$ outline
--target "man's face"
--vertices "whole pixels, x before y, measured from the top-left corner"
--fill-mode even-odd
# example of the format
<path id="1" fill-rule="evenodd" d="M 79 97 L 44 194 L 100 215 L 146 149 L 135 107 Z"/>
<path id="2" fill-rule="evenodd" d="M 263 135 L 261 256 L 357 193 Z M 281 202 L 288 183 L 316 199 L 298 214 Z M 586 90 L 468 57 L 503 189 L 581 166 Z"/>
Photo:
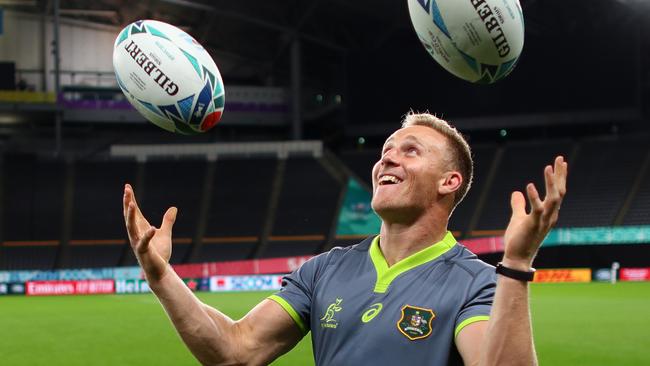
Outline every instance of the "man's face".
<path id="1" fill-rule="evenodd" d="M 396 131 L 385 142 L 380 160 L 375 164 L 372 174 L 373 188 L 372 208 L 385 220 L 393 221 L 406 220 L 419 215 L 439 199 L 438 187 L 447 169 L 448 154 L 446 137 L 428 126 L 411 126 Z"/>

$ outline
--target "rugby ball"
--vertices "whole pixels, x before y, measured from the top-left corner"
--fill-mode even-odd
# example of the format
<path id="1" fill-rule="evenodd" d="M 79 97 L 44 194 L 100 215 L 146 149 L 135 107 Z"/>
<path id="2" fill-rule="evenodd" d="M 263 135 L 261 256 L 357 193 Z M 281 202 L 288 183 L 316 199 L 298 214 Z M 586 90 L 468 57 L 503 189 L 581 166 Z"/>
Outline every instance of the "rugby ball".
<path id="1" fill-rule="evenodd" d="M 471 82 L 488 84 L 493 83 L 505 77 L 513 70 L 522 51 L 524 42 L 524 22 L 522 9 L 518 0 L 407 0 L 411 20 L 420 41 L 432 57 L 444 68 L 455 76 Z"/>
<path id="2" fill-rule="evenodd" d="M 125 27 L 115 39 L 113 54 L 113 64 L 117 83 L 131 104 L 149 121 L 166 130 L 183 134 L 195 134 L 207 131 L 219 122 L 223 113 L 225 92 L 222 78 L 216 64 L 205 49 L 193 38 L 185 32 L 178 28 L 163 22 L 152 20 L 139 20 Z"/>

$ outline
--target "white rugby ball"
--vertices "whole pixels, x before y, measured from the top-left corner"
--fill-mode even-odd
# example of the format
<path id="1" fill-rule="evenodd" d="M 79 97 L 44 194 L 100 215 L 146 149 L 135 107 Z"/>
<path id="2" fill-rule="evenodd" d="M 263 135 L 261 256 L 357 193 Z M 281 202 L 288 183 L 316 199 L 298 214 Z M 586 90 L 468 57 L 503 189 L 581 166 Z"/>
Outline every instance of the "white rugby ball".
<path id="1" fill-rule="evenodd" d="M 118 85 L 132 105 L 148 120 L 166 130 L 183 134 L 194 134 L 207 131 L 219 122 L 224 108 L 225 91 L 222 78 L 216 65 L 206 50 L 192 37 L 180 29 L 169 24 L 153 20 L 140 20 L 129 25 L 120 32 L 114 44 L 113 63 Z"/>
<path id="2" fill-rule="evenodd" d="M 505 77 L 513 70 L 522 51 L 524 42 L 524 24 L 523 13 L 518 0 L 407 0 L 411 21 L 422 44 L 434 59 L 444 68 L 455 76 L 474 83 L 493 83 Z"/>

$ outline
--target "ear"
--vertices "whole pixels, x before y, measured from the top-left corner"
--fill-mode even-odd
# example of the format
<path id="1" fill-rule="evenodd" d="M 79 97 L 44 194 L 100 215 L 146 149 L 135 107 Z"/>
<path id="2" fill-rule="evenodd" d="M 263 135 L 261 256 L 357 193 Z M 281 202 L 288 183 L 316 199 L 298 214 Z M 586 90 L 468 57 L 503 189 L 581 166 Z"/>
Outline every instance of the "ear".
<path id="1" fill-rule="evenodd" d="M 462 175 L 457 171 L 449 171 L 444 173 L 439 182 L 438 191 L 439 195 L 447 195 L 453 193 L 459 189 L 463 181 Z"/>

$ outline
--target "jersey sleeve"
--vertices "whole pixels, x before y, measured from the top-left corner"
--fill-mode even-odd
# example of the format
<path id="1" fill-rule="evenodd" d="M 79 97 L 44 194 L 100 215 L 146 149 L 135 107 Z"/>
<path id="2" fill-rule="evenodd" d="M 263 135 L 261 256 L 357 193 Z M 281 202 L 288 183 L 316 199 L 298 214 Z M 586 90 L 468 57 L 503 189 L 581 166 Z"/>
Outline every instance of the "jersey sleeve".
<path id="1" fill-rule="evenodd" d="M 490 313 L 496 289 L 496 275 L 492 266 L 479 272 L 474 279 L 469 289 L 467 298 L 457 316 L 455 325 L 454 338 L 466 326 L 475 322 L 480 321 L 488 320 Z"/>
<path id="2" fill-rule="evenodd" d="M 277 293 L 268 297 L 282 306 L 293 319 L 304 335 L 310 330 L 310 317 L 313 292 L 318 272 L 318 269 L 325 257 L 323 255 L 319 255 L 306 262 L 298 269 L 283 278 L 282 289 Z"/>

